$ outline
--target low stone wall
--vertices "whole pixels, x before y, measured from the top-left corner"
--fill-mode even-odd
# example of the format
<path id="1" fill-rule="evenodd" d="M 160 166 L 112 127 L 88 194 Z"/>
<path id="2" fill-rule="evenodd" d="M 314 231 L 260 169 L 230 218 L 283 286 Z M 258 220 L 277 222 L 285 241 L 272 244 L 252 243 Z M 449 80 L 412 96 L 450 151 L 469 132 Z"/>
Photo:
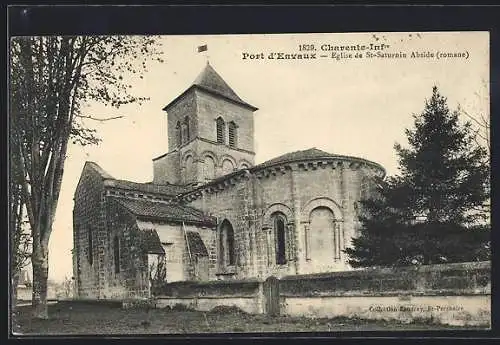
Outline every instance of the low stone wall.
<path id="1" fill-rule="evenodd" d="M 31 286 L 18 286 L 17 291 L 17 299 L 20 301 L 27 301 L 31 302 L 32 298 L 32 295 L 33 291 Z M 48 288 L 47 293 L 47 299 L 50 300 L 57 300 L 57 295 L 55 289 L 51 288 Z"/>
<path id="2" fill-rule="evenodd" d="M 180 304 L 197 310 L 208 311 L 217 306 L 235 306 L 246 312 L 256 314 L 268 312 L 276 304 L 281 315 L 331 318 L 338 317 L 391 320 L 402 322 L 422 321 L 449 325 L 490 327 L 491 319 L 491 262 L 478 262 L 398 268 L 365 269 L 321 274 L 297 275 L 282 277 L 276 285 L 256 280 L 238 281 L 176 282 L 153 288 L 152 292 L 156 300 L 156 307 L 173 307 Z"/>
<path id="3" fill-rule="evenodd" d="M 194 309 L 202 311 L 209 311 L 217 306 L 234 306 L 248 313 L 259 314 L 264 312 L 263 301 L 262 282 L 255 280 L 240 280 L 236 281 L 221 281 L 199 282 L 175 282 L 152 288 L 152 292 L 156 300 L 156 307 L 161 308 L 174 307 L 179 304 Z"/>
<path id="4" fill-rule="evenodd" d="M 465 263 L 401 268 L 367 269 L 323 274 L 290 276 L 282 278 L 279 283 L 280 309 L 281 313 L 293 316 L 324 317 L 354 317 L 368 319 L 398 320 L 405 322 L 424 320 L 443 324 L 471 326 L 479 325 L 489 327 L 491 316 L 491 288 L 490 279 L 491 267 L 488 261 L 478 263 Z"/>

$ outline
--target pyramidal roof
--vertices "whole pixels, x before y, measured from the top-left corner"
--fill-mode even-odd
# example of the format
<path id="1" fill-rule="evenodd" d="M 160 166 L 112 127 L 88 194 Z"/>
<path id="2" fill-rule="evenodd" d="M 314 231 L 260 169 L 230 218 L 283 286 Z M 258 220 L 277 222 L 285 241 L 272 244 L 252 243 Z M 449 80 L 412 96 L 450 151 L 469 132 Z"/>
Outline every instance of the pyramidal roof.
<path id="1" fill-rule="evenodd" d="M 197 77 L 193 84 L 206 89 L 220 94 L 230 99 L 240 103 L 244 102 L 232 89 L 222 78 L 214 69 L 211 65 L 207 63 L 205 67 L 201 73 Z"/>
<path id="2" fill-rule="evenodd" d="M 235 92 L 223 79 L 208 62 L 205 67 L 192 84 L 188 89 L 175 99 L 162 109 L 165 110 L 179 98 L 187 92 L 194 87 L 199 88 L 213 94 L 224 97 L 224 98 L 234 102 L 245 106 L 251 108 L 254 112 L 257 108 L 249 104 L 241 99 Z"/>

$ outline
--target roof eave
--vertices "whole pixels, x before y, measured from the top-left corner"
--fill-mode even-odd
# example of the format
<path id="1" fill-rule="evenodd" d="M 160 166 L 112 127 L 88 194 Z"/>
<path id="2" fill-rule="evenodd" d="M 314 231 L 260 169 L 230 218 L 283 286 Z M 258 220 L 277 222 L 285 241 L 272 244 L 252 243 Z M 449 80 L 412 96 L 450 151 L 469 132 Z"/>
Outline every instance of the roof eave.
<path id="1" fill-rule="evenodd" d="M 201 85 L 193 84 L 163 108 L 162 109 L 163 111 L 168 112 L 168 109 L 174 104 L 181 98 L 191 90 L 196 88 L 216 96 L 221 97 L 228 101 L 233 103 L 247 108 L 251 110 L 254 112 L 258 110 L 258 108 L 250 104 L 243 101 L 238 101 L 228 97 L 227 96 L 223 94 L 202 86 Z"/>
<path id="2" fill-rule="evenodd" d="M 150 220 L 163 221 L 169 221 L 177 223 L 182 223 L 195 225 L 199 225 L 207 227 L 214 227 L 217 225 L 215 221 L 209 222 L 211 221 L 203 221 L 187 220 L 179 218 L 164 216 L 166 217 L 160 216 L 155 216 L 143 215 L 135 214 L 135 213 L 131 211 L 136 217 L 138 219 L 143 220 L 147 220 L 152 221 Z"/>
<path id="3" fill-rule="evenodd" d="M 294 163 L 327 160 L 353 160 L 362 163 L 370 165 L 379 169 L 382 171 L 385 177 L 386 172 L 384 167 L 378 163 L 362 158 L 349 156 L 344 156 L 341 155 L 337 156 L 328 157 L 330 156 L 320 157 L 315 157 L 299 159 L 292 159 L 275 162 L 268 164 L 265 162 L 254 166 L 247 169 L 252 172 L 258 171 L 262 169 L 270 168 L 275 166 Z"/>

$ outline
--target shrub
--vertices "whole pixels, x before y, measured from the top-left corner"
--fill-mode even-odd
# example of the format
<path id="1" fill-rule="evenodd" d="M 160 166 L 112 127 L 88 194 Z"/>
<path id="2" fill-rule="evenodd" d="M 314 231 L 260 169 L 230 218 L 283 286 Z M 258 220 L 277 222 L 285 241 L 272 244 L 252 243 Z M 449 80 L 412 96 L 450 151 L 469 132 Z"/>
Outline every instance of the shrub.
<path id="1" fill-rule="evenodd" d="M 177 303 L 170 309 L 173 311 L 192 311 L 195 309 L 190 306 L 181 303 Z"/>
<path id="2" fill-rule="evenodd" d="M 219 314 L 247 314 L 247 313 L 238 307 L 234 305 L 230 306 L 223 305 L 219 305 L 217 306 L 216 306 L 210 310 L 210 313 Z"/>

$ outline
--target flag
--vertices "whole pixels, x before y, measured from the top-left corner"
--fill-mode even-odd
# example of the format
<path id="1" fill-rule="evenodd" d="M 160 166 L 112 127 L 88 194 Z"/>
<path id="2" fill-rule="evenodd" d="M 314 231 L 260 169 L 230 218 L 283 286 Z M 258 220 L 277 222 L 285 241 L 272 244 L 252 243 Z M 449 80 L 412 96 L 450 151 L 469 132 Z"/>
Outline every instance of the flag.
<path id="1" fill-rule="evenodd" d="M 207 48 L 208 50 L 206 43 L 205 45 L 199 46 L 198 47 L 198 53 L 200 52 L 207 51 Z"/>

